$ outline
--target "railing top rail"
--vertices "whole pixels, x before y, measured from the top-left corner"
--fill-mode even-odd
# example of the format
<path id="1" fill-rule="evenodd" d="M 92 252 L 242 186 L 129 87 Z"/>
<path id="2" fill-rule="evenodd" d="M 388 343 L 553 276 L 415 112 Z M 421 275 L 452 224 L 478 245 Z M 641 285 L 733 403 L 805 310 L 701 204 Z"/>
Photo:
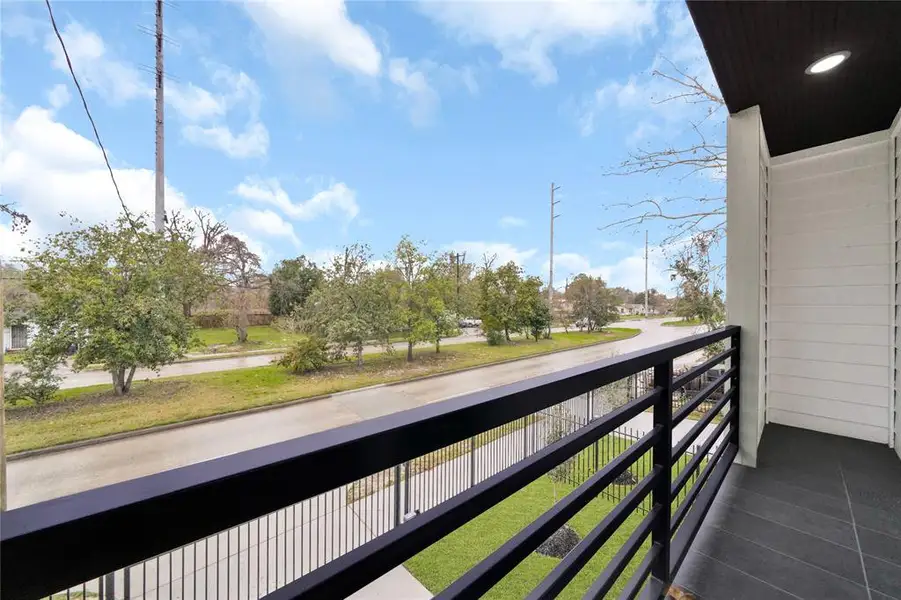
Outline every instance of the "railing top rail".
<path id="1" fill-rule="evenodd" d="M 740 328 L 730 326 L 642 350 L 335 429 L 8 511 L 1 515 L 0 542 L 7 560 L 18 555 L 31 557 L 61 552 L 60 561 L 49 560 L 54 565 L 69 565 L 76 580 L 76 561 L 63 560 L 68 540 L 77 540 L 89 532 L 97 540 L 108 534 L 121 541 L 108 554 L 120 563 L 133 562 L 215 533 L 446 446 L 592 390 L 737 334 Z M 104 551 L 94 548 L 92 562 L 101 563 Z M 11 568 L 7 562 L 3 580 Z"/>

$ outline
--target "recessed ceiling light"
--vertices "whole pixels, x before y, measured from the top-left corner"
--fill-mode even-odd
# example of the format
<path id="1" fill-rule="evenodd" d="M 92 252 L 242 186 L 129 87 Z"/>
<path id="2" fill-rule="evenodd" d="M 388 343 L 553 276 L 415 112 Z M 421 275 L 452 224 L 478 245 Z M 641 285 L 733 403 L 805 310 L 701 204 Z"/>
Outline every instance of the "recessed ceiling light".
<path id="1" fill-rule="evenodd" d="M 810 74 L 820 74 L 831 70 L 843 63 L 851 54 L 849 51 L 841 51 L 829 55 L 819 59 L 810 65 L 805 69 L 805 73 Z"/>

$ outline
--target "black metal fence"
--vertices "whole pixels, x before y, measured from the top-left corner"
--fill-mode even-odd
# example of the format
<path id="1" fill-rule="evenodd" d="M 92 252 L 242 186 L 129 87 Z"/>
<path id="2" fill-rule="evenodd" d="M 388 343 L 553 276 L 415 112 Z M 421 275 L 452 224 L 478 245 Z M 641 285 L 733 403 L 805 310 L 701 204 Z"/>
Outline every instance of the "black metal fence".
<path id="1" fill-rule="evenodd" d="M 591 498 L 601 496 L 618 503 L 594 543 L 634 511 L 646 516 L 635 532 L 655 532 L 647 567 L 665 582 L 679 564 L 668 559 L 669 535 L 663 540 L 663 513 L 671 513 L 675 532 L 715 468 L 734 454 L 735 409 L 711 432 L 714 416 L 737 399 L 737 368 L 733 366 L 699 389 L 692 399 L 672 407 L 672 390 L 681 388 L 731 356 L 733 349 L 673 378 L 672 359 L 728 337 L 738 344 L 738 328 L 730 328 L 629 355 L 280 444 L 12 511 L 2 516 L 3 597 L 52 598 L 160 599 L 294 597 L 344 597 L 537 478 L 553 473 L 573 490 L 542 517 L 490 557 L 487 566 L 480 565 L 466 574 L 443 595 L 482 590 L 514 567 L 510 557 L 527 555 Z M 719 398 L 690 432 L 673 445 L 672 428 L 717 393 Z M 545 592 L 570 579 L 581 559 L 567 559 L 569 566 L 550 574 Z M 71 553 L 82 539 L 117 540 L 112 546 L 94 545 L 89 555 Z M 592 548 L 579 546 L 572 556 L 590 556 Z M 655 365 L 650 386 L 639 377 Z M 647 569 L 634 587 L 644 584 Z M 644 537 L 629 551 L 635 554 Z"/>

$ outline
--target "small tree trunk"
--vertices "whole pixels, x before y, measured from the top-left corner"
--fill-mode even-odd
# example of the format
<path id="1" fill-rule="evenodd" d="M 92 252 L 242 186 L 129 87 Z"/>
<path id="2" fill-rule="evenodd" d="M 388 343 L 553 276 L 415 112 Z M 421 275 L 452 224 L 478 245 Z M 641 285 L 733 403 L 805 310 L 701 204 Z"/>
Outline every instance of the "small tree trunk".
<path id="1" fill-rule="evenodd" d="M 191 317 L 192 315 L 192 304 L 189 302 L 184 302 L 183 305 L 183 316 L 187 317 Z"/>
<path id="2" fill-rule="evenodd" d="M 414 345 L 412 341 L 408 341 L 407 356 L 407 362 L 412 362 L 413 360 L 413 345 Z"/>
<path id="3" fill-rule="evenodd" d="M 136 366 L 131 366 L 124 384 L 123 387 L 123 392 L 126 393 L 130 392 L 131 387 L 134 375 L 136 370 Z"/>
<path id="4" fill-rule="evenodd" d="M 504 327 L 505 337 L 506 341 L 511 341 L 510 336 L 509 330 L 507 326 Z"/>
<path id="5" fill-rule="evenodd" d="M 356 347 L 357 365 L 358 369 L 363 367 L 363 346 L 362 342 L 357 342 Z"/>
<path id="6" fill-rule="evenodd" d="M 110 371 L 112 378 L 114 391 L 114 395 L 118 396 L 122 396 L 124 394 L 123 387 L 123 369 L 115 368 Z"/>
<path id="7" fill-rule="evenodd" d="M 441 339 L 440 337 L 436 337 L 436 343 L 435 341 L 436 349 L 436 353 L 440 353 L 440 343 Z"/>

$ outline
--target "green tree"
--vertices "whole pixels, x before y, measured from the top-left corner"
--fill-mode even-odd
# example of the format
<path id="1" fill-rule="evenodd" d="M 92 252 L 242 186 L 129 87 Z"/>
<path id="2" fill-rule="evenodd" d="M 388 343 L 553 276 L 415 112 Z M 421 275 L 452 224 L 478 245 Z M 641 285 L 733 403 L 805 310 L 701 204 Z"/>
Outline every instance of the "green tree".
<path id="1" fill-rule="evenodd" d="M 399 325 L 407 343 L 407 362 L 413 361 L 413 348 L 416 343 L 430 340 L 430 320 L 425 309 L 428 302 L 426 276 L 430 259 L 417 244 L 404 235 L 393 251 L 389 258 L 393 268 L 399 276 L 395 290 L 396 303 L 394 307 L 396 311 L 396 321 Z"/>
<path id="2" fill-rule="evenodd" d="M 672 272 L 671 279 L 677 282 L 679 293 L 675 306 L 676 315 L 686 319 L 697 319 L 710 330 L 720 327 L 725 323 L 725 307 L 723 290 L 719 288 L 711 278 L 711 273 L 714 269 L 709 257 L 709 250 L 716 239 L 713 233 L 702 233 L 693 237 L 691 243 L 682 250 L 671 265 Z"/>
<path id="3" fill-rule="evenodd" d="M 542 293 L 542 284 L 540 278 L 533 276 L 523 278 L 520 282 L 517 298 L 517 310 L 520 324 L 527 334 L 531 334 L 536 341 L 547 332 L 551 324 L 551 312 L 547 302 L 546 295 Z"/>
<path id="4" fill-rule="evenodd" d="M 169 283 L 172 293 L 179 299 L 185 316 L 190 318 L 194 305 L 207 299 L 223 282 L 215 267 L 207 248 L 202 245 L 196 247 L 197 227 L 179 211 L 173 211 L 166 220 L 166 235 L 172 243 L 170 247 L 171 259 L 176 264 L 182 264 L 183 268 L 172 273 Z M 216 222 L 217 230 L 224 231 L 226 225 Z"/>
<path id="5" fill-rule="evenodd" d="M 133 221 L 120 217 L 117 221 L 50 235 L 26 260 L 26 285 L 41 299 L 33 311 L 33 319 L 38 328 L 34 346 L 48 357 L 62 357 L 73 344 L 76 349 L 72 361 L 72 368 L 79 371 L 91 364 L 100 364 L 111 374 L 115 395 L 129 393 L 135 371 L 139 367 L 157 369 L 183 355 L 189 342 L 192 327 L 183 312 L 180 300 L 172 284 L 175 274 L 185 269 L 184 241 L 174 241 L 151 231 L 142 218 Z"/>
<path id="6" fill-rule="evenodd" d="M 386 299 L 388 279 L 372 269 L 372 254 L 367 245 L 354 244 L 344 248 L 324 270 L 323 282 L 309 297 L 303 310 L 305 329 L 318 335 L 325 339 L 334 358 L 346 358 L 349 351 L 356 359 L 357 365 L 363 367 L 363 349 L 366 342 L 373 339 L 386 340 L 391 321 L 390 302 Z"/>
<path id="7" fill-rule="evenodd" d="M 8 263 L 0 263 L 0 278 L 2 278 L 2 288 L 4 307 L 4 326 L 7 327 L 24 323 L 33 307 L 37 304 L 37 296 L 28 290 L 25 284 L 24 271 Z"/>
<path id="8" fill-rule="evenodd" d="M 600 277 L 593 277 L 583 273 L 576 276 L 570 284 L 566 293 L 566 298 L 571 307 L 573 317 L 586 325 L 589 332 L 599 329 L 614 321 L 617 317 L 616 307 L 619 303 L 616 295 L 609 289 Z"/>
<path id="9" fill-rule="evenodd" d="M 450 307 L 454 305 L 456 297 L 455 292 L 455 281 L 449 277 L 447 271 L 443 269 L 444 263 L 440 260 L 427 267 L 425 275 L 425 302 L 423 306 L 424 319 L 427 324 L 426 329 L 426 338 L 435 344 L 436 353 L 439 353 L 441 340 L 458 332 L 458 316 Z"/>
<path id="10" fill-rule="evenodd" d="M 297 309 L 301 309 L 309 296 L 322 280 L 322 273 L 316 264 L 303 256 L 292 259 L 288 259 L 278 262 L 273 269 L 270 278 L 269 311 L 275 316 L 286 316 L 291 314 Z"/>
<path id="11" fill-rule="evenodd" d="M 522 274 L 522 269 L 512 261 L 495 269 L 492 268 L 491 261 L 486 261 L 485 265 L 480 271 L 477 277 L 480 295 L 479 294 L 478 308 L 483 328 L 487 336 L 491 331 L 503 332 L 505 342 L 510 340 L 510 333 L 519 331 L 522 322 L 521 313 L 521 305 L 517 299 L 521 284 Z"/>

